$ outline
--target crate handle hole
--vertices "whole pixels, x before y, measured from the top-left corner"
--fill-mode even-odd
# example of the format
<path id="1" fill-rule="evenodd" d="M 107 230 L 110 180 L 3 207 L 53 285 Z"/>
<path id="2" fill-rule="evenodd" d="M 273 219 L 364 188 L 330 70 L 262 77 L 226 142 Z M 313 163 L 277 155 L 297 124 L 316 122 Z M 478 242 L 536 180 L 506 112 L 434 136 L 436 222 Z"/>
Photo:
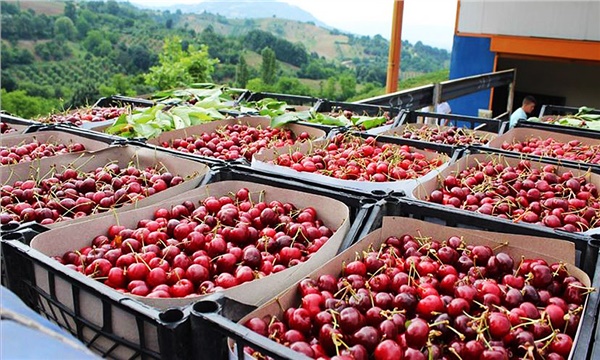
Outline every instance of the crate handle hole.
<path id="1" fill-rule="evenodd" d="M 183 319 L 184 315 L 183 311 L 182 311 L 178 309 L 169 309 L 159 314 L 159 319 L 160 317 L 161 321 L 168 322 L 175 322 L 179 321 Z"/>
<path id="2" fill-rule="evenodd" d="M 595 234 L 590 236 L 593 238 L 589 241 L 589 243 L 590 245 L 596 248 L 600 248 L 600 234 Z"/>
<path id="3" fill-rule="evenodd" d="M 405 192 L 401 191 L 393 191 L 390 195 L 390 196 L 398 198 L 402 198 L 406 196 Z"/>
<path id="4" fill-rule="evenodd" d="M 372 189 L 371 194 L 378 197 L 383 197 L 387 195 L 387 192 L 383 190 L 373 190 Z"/>
<path id="5" fill-rule="evenodd" d="M 393 204 L 397 204 L 401 201 L 396 197 L 389 196 L 384 199 L 387 203 Z"/>
<path id="6" fill-rule="evenodd" d="M 19 233 L 7 233 L 9 234 L 2 235 L 2 239 L 7 241 L 16 240 L 20 241 L 21 242 L 25 242 L 23 234 Z"/>
<path id="7" fill-rule="evenodd" d="M 193 307 L 194 311 L 201 313 L 214 313 L 218 312 L 220 308 L 219 304 L 215 301 L 205 300 L 197 302 L 193 305 Z"/>
<path id="8" fill-rule="evenodd" d="M 9 223 L 1 225 L 0 228 L 0 232 L 8 232 L 16 230 L 21 225 L 17 222 L 9 222 Z"/>

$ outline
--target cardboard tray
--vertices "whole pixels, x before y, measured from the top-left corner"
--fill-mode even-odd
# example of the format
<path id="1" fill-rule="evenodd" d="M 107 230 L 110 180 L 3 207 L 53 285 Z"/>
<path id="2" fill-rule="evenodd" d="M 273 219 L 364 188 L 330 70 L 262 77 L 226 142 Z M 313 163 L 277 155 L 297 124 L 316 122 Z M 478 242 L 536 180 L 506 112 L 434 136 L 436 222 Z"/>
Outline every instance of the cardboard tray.
<path id="1" fill-rule="evenodd" d="M 289 285 L 317 268 L 328 259 L 335 255 L 350 225 L 350 212 L 349 207 L 337 200 L 295 191 L 241 181 L 225 181 L 205 185 L 164 201 L 142 208 L 96 219 L 79 224 L 52 230 L 38 235 L 31 241 L 31 247 L 48 256 L 61 255 L 67 251 L 81 248 L 90 244 L 95 236 L 106 233 L 109 226 L 118 223 L 127 227 L 135 228 L 139 220 L 145 218 L 152 218 L 155 209 L 159 207 L 168 207 L 189 200 L 195 203 L 211 195 L 221 197 L 245 187 L 258 196 L 258 192 L 263 192 L 264 201 L 280 200 L 290 202 L 300 208 L 312 206 L 317 210 L 318 217 L 322 219 L 325 225 L 336 230 L 334 234 L 317 253 L 304 263 L 275 274 L 225 290 L 223 294 L 229 298 L 250 305 L 259 305 L 270 299 Z M 131 297 L 151 306 L 162 309 L 188 305 L 204 296 L 174 299 L 155 299 L 130 295 Z M 43 272 L 36 273 L 36 280 L 39 287 L 48 287 L 46 278 Z M 82 281 L 95 281 L 83 276 Z M 65 302 L 72 297 L 66 295 Z M 107 291 L 115 291 L 106 286 Z M 88 309 L 93 314 L 93 306 Z M 83 232 L 87 236 L 80 236 Z"/>
<path id="2" fill-rule="evenodd" d="M 519 153 L 526 156 L 530 155 L 545 158 L 553 159 L 568 164 L 573 164 L 575 166 L 585 164 L 584 166 L 591 164 L 598 165 L 598 163 L 590 163 L 588 159 L 579 161 L 567 160 L 547 155 L 536 155 L 529 153 L 518 152 L 514 150 L 506 150 L 502 149 L 502 145 L 505 141 L 510 144 L 519 143 L 526 141 L 533 138 L 548 139 L 552 138 L 556 141 L 563 143 L 567 143 L 572 140 L 578 140 L 585 145 L 596 146 L 600 147 L 600 139 L 585 137 L 575 137 L 572 135 L 539 129 L 532 129 L 516 127 L 490 141 L 487 145 L 490 148 L 499 149 L 503 151 Z"/>
<path id="3" fill-rule="evenodd" d="M 408 233 L 414 236 L 425 236 L 440 240 L 445 240 L 451 235 L 461 236 L 465 242 L 470 244 L 485 245 L 495 248 L 505 242 L 509 244 L 500 249 L 518 260 L 522 255 L 528 258 L 539 257 L 551 263 L 560 261 L 565 262 L 569 272 L 576 277 L 586 286 L 590 286 L 590 279 L 586 273 L 574 266 L 574 245 L 570 242 L 538 237 L 497 233 L 477 230 L 452 228 L 409 218 L 393 217 L 384 217 L 381 228 L 375 230 L 306 277 L 316 280 L 321 274 L 330 274 L 339 275 L 344 262 L 350 262 L 371 244 L 376 248 L 392 235 L 398 236 Z M 297 284 L 296 283 L 272 300 L 248 314 L 240 320 L 238 324 L 244 324 L 249 318 L 275 315 L 281 319 L 285 308 L 300 306 L 301 299 Z M 237 359 L 237 354 L 232 350 L 233 344 L 229 341 L 230 359 Z M 577 341 L 577 335 L 574 340 L 574 345 Z"/>
<path id="4" fill-rule="evenodd" d="M 169 188 L 132 204 L 127 204 L 110 211 L 118 213 L 152 204 L 159 201 L 167 199 L 198 186 L 209 169 L 206 165 L 190 160 L 179 158 L 163 153 L 144 148 L 132 146 L 114 146 L 91 153 L 67 154 L 61 156 L 38 159 L 31 162 L 5 166 L 0 174 L 0 184 L 12 183 L 33 178 L 38 179 L 48 173 L 54 168 L 61 169 L 67 166 L 71 165 L 82 171 L 91 171 L 110 162 L 117 162 L 122 166 L 132 161 L 141 167 L 145 167 L 163 164 L 172 174 L 182 176 L 185 181 L 177 186 Z M 103 216 L 107 212 L 90 215 L 82 218 L 58 222 L 46 226 L 50 228 L 63 227 Z"/>
<path id="5" fill-rule="evenodd" d="M 333 186 L 337 186 L 343 189 L 351 189 L 366 192 L 371 192 L 376 190 L 385 191 L 403 191 L 408 192 L 413 190 L 418 184 L 436 176 L 438 172 L 447 167 L 450 160 L 448 156 L 429 151 L 414 149 L 414 152 L 423 153 L 428 160 L 441 156 L 444 162 L 441 166 L 418 178 L 409 180 L 402 180 L 390 182 L 371 182 L 339 179 L 316 173 L 303 172 L 299 172 L 287 167 L 267 163 L 273 160 L 279 155 L 285 153 L 291 153 L 295 151 L 299 151 L 304 154 L 311 153 L 313 148 L 325 147 L 329 140 L 319 140 L 314 141 L 275 149 L 272 148 L 266 149 L 259 153 L 254 155 L 251 164 L 252 168 L 278 174 L 279 175 L 321 184 L 325 184 Z M 382 144 L 379 140 L 376 144 Z"/>
<path id="6" fill-rule="evenodd" d="M 76 143 L 82 143 L 85 147 L 84 153 L 92 153 L 107 148 L 109 145 L 110 140 L 104 141 L 95 140 L 81 136 L 80 136 L 59 131 L 41 131 L 41 132 L 21 134 L 11 134 L 2 136 L 1 146 L 8 147 L 16 146 L 29 143 L 36 141 L 47 144 L 57 144 L 61 143 L 65 144 Z"/>
<path id="7" fill-rule="evenodd" d="M 475 154 L 465 156 L 459 159 L 455 162 L 439 172 L 435 178 L 431 178 L 420 183 L 417 187 L 413 189 L 409 196 L 415 199 L 426 201 L 427 196 L 433 191 L 439 188 L 440 181 L 450 174 L 455 174 L 467 168 L 473 167 L 480 163 L 488 161 L 492 159 L 507 165 L 516 166 L 521 159 L 497 154 Z M 573 168 L 561 166 L 557 166 L 557 171 L 560 173 L 567 171 L 572 171 L 575 176 L 583 176 L 588 181 L 600 187 L 600 174 L 596 174 L 582 169 Z M 598 228 L 590 229 L 581 233 L 586 235 L 600 233 L 600 227 Z M 532 167 L 541 167 L 548 164 L 531 160 Z M 500 221 L 504 221 L 513 222 L 493 216 L 476 213 L 480 216 L 492 217 Z M 426 202 L 431 205 L 446 207 L 443 205 L 430 202 Z M 468 210 L 456 209 L 458 210 L 470 213 L 475 213 Z"/>
<path id="8" fill-rule="evenodd" d="M 10 129 L 14 129 L 14 131 L 0 134 L 0 138 L 2 139 L 2 144 L 4 144 L 4 139 L 8 137 L 25 133 L 26 131 L 31 125 L 17 124 L 10 123 L 8 122 L 2 121 L 3 123 L 7 123 L 10 128 Z"/>

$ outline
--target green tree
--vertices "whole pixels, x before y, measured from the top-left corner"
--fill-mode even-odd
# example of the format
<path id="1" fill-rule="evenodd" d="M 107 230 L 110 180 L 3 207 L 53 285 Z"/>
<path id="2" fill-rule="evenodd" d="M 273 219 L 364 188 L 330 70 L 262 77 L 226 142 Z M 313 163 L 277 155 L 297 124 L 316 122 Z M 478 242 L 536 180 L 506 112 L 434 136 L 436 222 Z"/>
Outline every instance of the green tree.
<path id="1" fill-rule="evenodd" d="M 69 18 L 73 21 L 76 21 L 76 9 L 75 4 L 71 1 L 67 1 L 65 4 L 64 15 Z"/>
<path id="2" fill-rule="evenodd" d="M 336 81 L 335 77 L 330 77 L 323 88 L 321 96 L 326 99 L 336 99 L 336 92 L 337 94 L 336 87 Z"/>
<path id="3" fill-rule="evenodd" d="M 242 88 L 246 87 L 246 85 L 249 79 L 249 71 L 248 66 L 243 55 L 244 54 L 240 54 L 237 67 L 236 68 L 236 85 Z"/>
<path id="4" fill-rule="evenodd" d="M 309 87 L 301 83 L 297 78 L 287 77 L 280 77 L 276 84 L 276 91 L 280 93 L 302 95 L 307 95 L 307 96 L 311 95 L 311 91 Z"/>
<path id="5" fill-rule="evenodd" d="M 61 40 L 74 40 L 77 33 L 77 30 L 71 19 L 65 16 L 64 16 L 57 19 L 54 24 L 54 30 L 55 38 Z"/>
<path id="6" fill-rule="evenodd" d="M 65 104 L 65 108 L 77 108 L 81 107 L 88 106 L 96 102 L 100 96 L 99 88 L 97 88 L 97 84 L 90 80 L 86 80 L 74 89 L 73 95 L 71 97 Z"/>
<path id="7" fill-rule="evenodd" d="M 88 21 L 83 17 L 79 17 L 76 21 L 76 26 L 79 38 L 82 39 L 86 38 L 87 35 L 91 28 L 91 27 Z"/>
<path id="8" fill-rule="evenodd" d="M 50 99 L 46 99 L 38 97 L 28 96 L 26 92 L 23 90 L 8 92 L 3 88 L 1 91 L 0 96 L 2 100 L 1 105 L 2 109 L 11 114 L 30 119 L 36 118 L 41 115 L 50 113 L 59 108 L 60 104 L 59 100 Z"/>
<path id="9" fill-rule="evenodd" d="M 343 100 L 353 97 L 356 93 L 356 87 L 357 83 L 356 78 L 353 74 L 347 74 L 340 76 L 339 81 L 341 93 L 340 95 Z"/>
<path id="10" fill-rule="evenodd" d="M 197 48 L 196 46 L 190 45 L 187 51 L 182 50 L 182 41 L 178 36 L 165 39 L 162 53 L 158 56 L 160 65 L 151 67 L 149 73 L 145 75 L 146 83 L 160 89 L 166 89 L 173 88 L 199 82 L 211 82 L 211 74 L 214 72 L 214 66 L 219 61 L 210 57 L 208 53 L 208 47 L 201 45 Z"/>
<path id="11" fill-rule="evenodd" d="M 262 58 L 261 73 L 261 79 L 264 84 L 271 85 L 275 83 L 276 74 L 277 68 L 277 64 L 274 51 L 267 47 L 261 51 Z"/>

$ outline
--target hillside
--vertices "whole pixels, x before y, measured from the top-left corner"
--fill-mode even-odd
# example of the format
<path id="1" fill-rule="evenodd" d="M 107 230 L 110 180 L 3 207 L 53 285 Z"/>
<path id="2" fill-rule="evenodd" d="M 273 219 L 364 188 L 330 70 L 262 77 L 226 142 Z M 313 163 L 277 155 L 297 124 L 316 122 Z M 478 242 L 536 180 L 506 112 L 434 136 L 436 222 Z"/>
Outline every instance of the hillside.
<path id="1" fill-rule="evenodd" d="M 117 93 L 129 95 L 146 94 L 155 90 L 145 75 L 157 64 L 165 39 L 175 37 L 180 39 L 182 48 L 206 46 L 210 57 L 218 60 L 211 77 L 212 82 L 245 87 L 257 91 L 270 91 L 305 94 L 340 100 L 359 95 L 363 88 L 369 90 L 384 86 L 386 77 L 389 42 L 381 37 L 356 36 L 320 27 L 310 22 L 301 22 L 279 18 L 235 19 L 208 13 L 197 14 L 139 9 L 128 2 L 109 1 L 77 2 L 36 1 L 28 2 L 2 2 L 2 93 L 19 92 L 19 97 L 35 97 L 43 110 L 30 110 L 31 113 L 71 107 Z M 415 76 L 447 68 L 450 59 L 447 51 L 433 48 L 420 43 L 414 45 L 404 41 L 402 52 L 402 74 Z M 261 68 L 265 59 L 264 52 L 268 48 L 274 52 L 276 77 L 273 83 L 265 83 L 261 77 Z M 238 78 L 241 66 L 246 67 L 243 78 Z"/>
<path id="2" fill-rule="evenodd" d="M 327 25 L 320 21 L 308 12 L 296 6 L 286 3 L 278 1 L 250 0 L 236 0 L 232 1 L 222 0 L 209 0 L 192 4 L 180 4 L 176 3 L 168 6 L 146 6 L 142 0 L 133 0 L 132 3 L 138 7 L 164 11 L 165 10 L 178 11 L 195 14 L 208 13 L 221 15 L 228 18 L 237 19 L 278 18 L 286 19 L 301 22 L 310 22 L 323 27 L 327 27 Z"/>

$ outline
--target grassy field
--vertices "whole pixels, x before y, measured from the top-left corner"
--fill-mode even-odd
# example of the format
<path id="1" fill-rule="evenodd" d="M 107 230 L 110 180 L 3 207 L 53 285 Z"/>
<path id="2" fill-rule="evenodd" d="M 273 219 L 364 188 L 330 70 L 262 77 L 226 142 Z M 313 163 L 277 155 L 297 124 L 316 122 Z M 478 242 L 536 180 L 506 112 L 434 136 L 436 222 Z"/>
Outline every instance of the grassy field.
<path id="1" fill-rule="evenodd" d="M 36 1 L 20 1 L 19 4 L 22 10 L 26 10 L 30 9 L 34 11 L 39 14 L 56 15 L 60 15 L 64 13 L 64 8 L 65 6 L 63 2 L 57 2 L 51 1 L 53 2 L 34 0 Z"/>

